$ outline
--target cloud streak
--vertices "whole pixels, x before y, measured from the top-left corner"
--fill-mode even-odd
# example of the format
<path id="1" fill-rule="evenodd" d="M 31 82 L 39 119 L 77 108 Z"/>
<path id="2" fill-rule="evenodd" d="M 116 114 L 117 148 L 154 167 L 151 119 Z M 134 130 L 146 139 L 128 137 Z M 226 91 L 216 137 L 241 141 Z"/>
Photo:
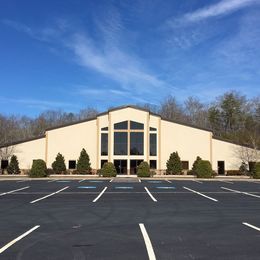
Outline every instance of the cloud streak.
<path id="1" fill-rule="evenodd" d="M 170 25 L 174 25 L 187 24 L 201 21 L 215 17 L 227 15 L 234 12 L 247 7 L 259 4 L 259 0 L 224 0 L 212 5 L 206 6 L 195 11 L 184 14 L 181 18 L 177 19 L 178 20 L 174 19 L 170 21 Z"/>
<path id="2" fill-rule="evenodd" d="M 15 104 L 19 104 L 24 105 L 30 107 L 34 107 L 42 109 L 59 108 L 66 107 L 71 108 L 75 108 L 76 106 L 70 103 L 55 101 L 44 100 L 34 99 L 30 99 L 24 98 L 26 99 L 20 98 L 20 99 L 18 98 L 16 99 L 4 97 L 0 97 L 0 103 L 5 104 L 11 104 L 9 103 Z"/>

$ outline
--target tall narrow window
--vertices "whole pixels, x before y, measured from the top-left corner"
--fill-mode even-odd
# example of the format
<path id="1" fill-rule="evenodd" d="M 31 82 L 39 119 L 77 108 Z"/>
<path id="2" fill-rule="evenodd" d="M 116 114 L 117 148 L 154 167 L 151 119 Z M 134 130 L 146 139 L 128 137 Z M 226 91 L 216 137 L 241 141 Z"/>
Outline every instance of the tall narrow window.
<path id="1" fill-rule="evenodd" d="M 128 146 L 127 145 L 127 132 L 114 132 L 114 155 L 127 155 Z"/>
<path id="2" fill-rule="evenodd" d="M 156 156 L 157 154 L 157 135 L 153 133 L 154 134 L 150 134 L 150 156 Z"/>
<path id="3" fill-rule="evenodd" d="M 102 133 L 101 136 L 101 155 L 106 156 L 104 155 L 108 155 L 108 134 L 106 133 Z"/>
<path id="4" fill-rule="evenodd" d="M 143 149 L 144 141 L 144 133 L 142 132 L 131 132 L 130 135 L 130 155 L 143 155 L 144 153 Z"/>

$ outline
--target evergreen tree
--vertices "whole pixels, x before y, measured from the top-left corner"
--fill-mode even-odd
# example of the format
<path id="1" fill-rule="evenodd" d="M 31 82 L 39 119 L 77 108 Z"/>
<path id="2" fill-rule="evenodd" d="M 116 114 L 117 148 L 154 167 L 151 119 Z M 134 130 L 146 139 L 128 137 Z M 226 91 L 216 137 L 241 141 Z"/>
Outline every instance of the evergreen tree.
<path id="1" fill-rule="evenodd" d="M 20 174 L 21 170 L 20 172 L 19 163 L 17 157 L 18 156 L 12 155 L 9 166 L 8 165 L 7 170 L 8 174 Z"/>
<path id="2" fill-rule="evenodd" d="M 77 162 L 77 164 L 76 168 L 80 175 L 81 174 L 87 174 L 91 172 L 91 166 L 89 156 L 84 148 L 83 148 L 80 154 L 80 156 Z"/>
<path id="3" fill-rule="evenodd" d="M 167 168 L 167 174 L 180 174 L 182 170 L 182 164 L 180 158 L 178 154 L 178 152 L 172 152 L 166 164 Z"/>
<path id="4" fill-rule="evenodd" d="M 62 154 L 58 153 L 55 160 L 52 164 L 52 168 L 55 174 L 61 174 L 61 173 L 66 171 L 65 159 L 64 158 Z"/>
<path id="5" fill-rule="evenodd" d="M 199 162 L 200 161 L 202 160 L 201 157 L 197 156 L 197 157 L 193 164 L 192 169 L 193 174 L 196 174 L 196 169 Z"/>

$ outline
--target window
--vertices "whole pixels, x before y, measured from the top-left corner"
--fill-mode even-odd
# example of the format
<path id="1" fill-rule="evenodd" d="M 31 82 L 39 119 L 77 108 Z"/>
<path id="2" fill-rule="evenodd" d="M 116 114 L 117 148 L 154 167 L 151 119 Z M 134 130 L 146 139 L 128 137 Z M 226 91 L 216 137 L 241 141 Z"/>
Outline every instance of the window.
<path id="1" fill-rule="evenodd" d="M 117 174 L 127 174 L 127 160 L 114 160 L 114 164 L 117 172 Z"/>
<path id="2" fill-rule="evenodd" d="M 114 155 L 127 155 L 128 146 L 127 145 L 127 132 L 114 132 Z"/>
<path id="3" fill-rule="evenodd" d="M 150 156 L 156 156 L 157 154 L 157 135 L 153 133 L 154 134 L 150 134 Z"/>
<path id="4" fill-rule="evenodd" d="M 127 130 L 128 128 L 128 121 L 125 121 L 121 122 L 114 124 L 114 129 L 121 130 Z"/>
<path id="5" fill-rule="evenodd" d="M 144 161 L 142 160 L 130 160 L 130 174 L 137 174 L 137 168 L 140 164 L 140 163 Z"/>
<path id="6" fill-rule="evenodd" d="M 8 166 L 8 160 L 1 160 L 1 169 L 6 169 Z"/>
<path id="7" fill-rule="evenodd" d="M 101 160 L 101 168 L 102 168 L 104 164 L 108 162 L 108 160 Z"/>
<path id="8" fill-rule="evenodd" d="M 182 165 L 182 169 L 185 170 L 189 170 L 189 161 L 181 161 Z"/>
<path id="9" fill-rule="evenodd" d="M 102 133 L 101 136 L 101 155 L 108 155 L 108 134 L 106 133 Z"/>
<path id="10" fill-rule="evenodd" d="M 156 169 L 157 167 L 157 161 L 155 160 L 150 160 L 150 168 L 152 169 Z"/>
<path id="11" fill-rule="evenodd" d="M 143 130 L 144 128 L 144 124 L 132 121 L 130 121 L 130 129 L 137 130 Z"/>
<path id="12" fill-rule="evenodd" d="M 102 130 L 100 131 L 108 131 L 108 127 L 104 127 L 100 129 Z"/>
<path id="13" fill-rule="evenodd" d="M 69 160 L 69 167 L 67 168 L 72 169 L 76 169 L 76 160 Z"/>
<path id="14" fill-rule="evenodd" d="M 150 131 L 156 131 L 158 129 L 151 127 L 150 126 Z"/>
<path id="15" fill-rule="evenodd" d="M 130 155 L 143 155 L 144 151 L 143 153 L 144 134 L 143 132 L 142 132 L 131 132 L 130 135 Z"/>

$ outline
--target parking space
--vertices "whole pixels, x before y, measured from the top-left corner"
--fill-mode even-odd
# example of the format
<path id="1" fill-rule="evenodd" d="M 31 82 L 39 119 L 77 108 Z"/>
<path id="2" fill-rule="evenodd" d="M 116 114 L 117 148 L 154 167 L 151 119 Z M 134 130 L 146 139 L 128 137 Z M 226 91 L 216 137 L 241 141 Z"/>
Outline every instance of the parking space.
<path id="1" fill-rule="evenodd" d="M 136 180 L 86 179 L 82 178 L 77 180 L 34 180 L 26 182 L 8 181 L 0 181 L 0 194 L 7 193 L 0 197 L 0 259 L 173 259 L 259 259 L 260 251 L 258 246 L 260 238 L 260 184 L 247 181 L 232 181 L 232 183 L 217 181 L 174 180 L 150 179 Z"/>

